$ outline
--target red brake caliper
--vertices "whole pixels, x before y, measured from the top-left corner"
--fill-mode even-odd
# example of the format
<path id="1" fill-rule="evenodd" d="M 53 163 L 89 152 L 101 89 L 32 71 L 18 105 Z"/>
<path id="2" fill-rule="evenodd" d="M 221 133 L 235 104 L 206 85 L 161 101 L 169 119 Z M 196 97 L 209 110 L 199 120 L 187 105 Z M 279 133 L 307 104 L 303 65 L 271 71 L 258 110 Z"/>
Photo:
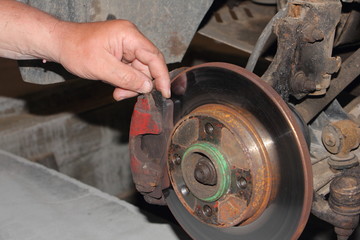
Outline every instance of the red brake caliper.
<path id="1" fill-rule="evenodd" d="M 160 92 L 154 91 L 152 93 L 139 96 L 136 103 L 132 117 L 129 142 L 131 162 L 131 168 L 134 182 L 138 191 L 143 194 L 146 201 L 152 204 L 166 205 L 162 191 L 169 186 L 169 181 L 166 169 L 166 151 L 168 138 L 173 127 L 173 103 L 171 100 L 162 98 Z"/>

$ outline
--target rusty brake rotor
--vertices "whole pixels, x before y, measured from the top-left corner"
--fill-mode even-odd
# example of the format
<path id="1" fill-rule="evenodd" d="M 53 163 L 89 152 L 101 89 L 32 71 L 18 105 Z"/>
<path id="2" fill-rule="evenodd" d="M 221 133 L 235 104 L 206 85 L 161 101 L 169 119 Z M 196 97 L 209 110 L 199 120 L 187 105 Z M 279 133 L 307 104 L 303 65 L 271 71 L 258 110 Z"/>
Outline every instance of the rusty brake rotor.
<path id="1" fill-rule="evenodd" d="M 296 121 L 287 105 L 275 91 L 255 75 L 239 67 L 223 63 L 210 63 L 191 68 L 181 72 L 172 82 L 172 94 L 174 126 L 168 138 L 167 157 L 167 168 L 172 187 L 164 190 L 166 201 L 175 217 L 190 236 L 197 240 L 208 239 L 297 239 L 305 226 L 310 212 L 312 197 L 312 174 L 307 145 Z"/>

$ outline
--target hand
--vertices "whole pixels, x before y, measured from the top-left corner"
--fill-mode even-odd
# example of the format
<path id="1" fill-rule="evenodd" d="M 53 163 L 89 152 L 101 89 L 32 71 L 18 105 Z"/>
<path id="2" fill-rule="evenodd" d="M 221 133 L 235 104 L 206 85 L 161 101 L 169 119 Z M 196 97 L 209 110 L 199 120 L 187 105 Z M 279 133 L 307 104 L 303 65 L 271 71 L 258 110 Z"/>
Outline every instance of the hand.
<path id="1" fill-rule="evenodd" d="M 61 21 L 39 10 L 13 0 L 0 0 L 0 46 L 0 56 L 15 59 L 27 59 L 40 58 L 61 63 L 67 70 L 83 78 L 105 81 L 115 86 L 114 99 L 119 100 L 135 96 L 140 93 L 150 92 L 153 88 L 153 78 L 156 89 L 161 92 L 164 97 L 170 97 L 170 82 L 167 68 L 163 56 L 155 46 L 139 32 L 133 24 L 124 20 L 90 23 L 74 23 Z"/>
<path id="2" fill-rule="evenodd" d="M 170 81 L 168 71 L 162 54 L 151 42 L 142 35 L 132 23 L 124 20 L 115 20 L 113 21 L 91 23 L 81 23 L 59 22 L 55 27 L 60 40 L 57 50 L 54 55 L 54 60 L 60 63 L 69 71 L 82 78 L 105 81 L 115 86 L 113 96 L 116 100 L 120 100 L 138 95 L 140 93 L 145 93 L 150 92 L 153 88 L 153 78 L 156 89 L 160 91 L 164 97 L 170 98 Z"/>

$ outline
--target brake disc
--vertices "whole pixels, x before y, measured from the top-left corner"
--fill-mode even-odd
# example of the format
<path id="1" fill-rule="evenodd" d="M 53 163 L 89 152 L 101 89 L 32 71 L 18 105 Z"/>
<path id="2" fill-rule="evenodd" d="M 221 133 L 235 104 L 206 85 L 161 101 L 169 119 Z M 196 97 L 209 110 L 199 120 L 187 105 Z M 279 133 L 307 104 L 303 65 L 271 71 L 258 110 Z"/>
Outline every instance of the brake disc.
<path id="1" fill-rule="evenodd" d="M 218 239 L 230 240 L 277 239 L 298 239 L 307 221 L 310 211 L 312 199 L 312 176 L 310 160 L 306 142 L 293 114 L 286 104 L 275 91 L 255 75 L 239 67 L 223 63 L 211 63 L 188 69 L 180 73 L 172 82 L 172 99 L 174 106 L 174 127 L 168 139 L 167 156 L 167 170 L 172 186 L 163 192 L 170 209 L 180 224 L 191 237 L 197 240 Z"/>

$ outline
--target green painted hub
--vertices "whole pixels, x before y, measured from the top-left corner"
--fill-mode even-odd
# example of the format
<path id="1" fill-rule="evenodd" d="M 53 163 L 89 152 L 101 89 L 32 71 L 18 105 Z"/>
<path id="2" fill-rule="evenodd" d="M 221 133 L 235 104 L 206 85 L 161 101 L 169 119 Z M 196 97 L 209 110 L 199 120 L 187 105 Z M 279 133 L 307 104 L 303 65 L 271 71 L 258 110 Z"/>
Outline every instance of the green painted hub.
<path id="1" fill-rule="evenodd" d="M 215 194 L 211 196 L 206 198 L 202 198 L 201 200 L 209 202 L 213 202 L 217 200 L 221 197 L 228 191 L 231 181 L 231 176 L 229 167 L 227 162 L 225 158 L 221 153 L 214 145 L 207 143 L 197 143 L 190 146 L 185 152 L 183 156 L 184 160 L 193 154 L 201 154 L 207 156 L 214 165 L 216 169 L 217 177 L 217 184 L 219 184 L 218 189 Z"/>

